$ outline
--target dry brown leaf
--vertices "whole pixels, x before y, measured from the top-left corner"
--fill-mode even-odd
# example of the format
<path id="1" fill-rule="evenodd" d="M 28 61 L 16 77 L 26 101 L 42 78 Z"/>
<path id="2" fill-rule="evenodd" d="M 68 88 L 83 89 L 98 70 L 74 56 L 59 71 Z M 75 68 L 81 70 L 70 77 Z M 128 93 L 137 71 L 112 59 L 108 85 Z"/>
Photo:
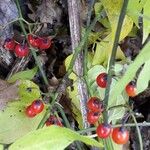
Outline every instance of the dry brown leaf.
<path id="1" fill-rule="evenodd" d="M 59 23 L 61 18 L 61 14 L 62 14 L 61 10 L 56 4 L 54 1 L 55 0 L 43 0 L 41 5 L 39 5 L 36 15 L 36 19 L 38 20 L 39 19 L 41 23 L 48 23 L 53 24 L 54 20 L 58 22 L 56 23 Z"/>
<path id="2" fill-rule="evenodd" d="M 8 84 L 6 81 L 0 80 L 0 110 L 2 110 L 6 107 L 7 103 L 12 101 L 17 100 L 19 99 L 18 92 L 19 81 L 16 81 L 16 82 L 12 84 Z"/>

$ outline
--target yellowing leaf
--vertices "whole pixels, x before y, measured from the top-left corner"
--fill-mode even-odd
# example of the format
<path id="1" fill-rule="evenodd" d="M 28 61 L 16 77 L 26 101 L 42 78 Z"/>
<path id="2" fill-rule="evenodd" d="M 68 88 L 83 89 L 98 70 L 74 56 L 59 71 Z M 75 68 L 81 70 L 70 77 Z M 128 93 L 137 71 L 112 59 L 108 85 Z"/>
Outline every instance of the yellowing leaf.
<path id="1" fill-rule="evenodd" d="M 137 0 L 129 0 L 128 6 L 127 9 L 127 14 L 131 17 L 133 21 L 136 25 L 138 28 L 139 26 L 139 16 L 141 12 L 143 6 L 147 0 L 139 0 L 141 1 Z"/>
<path id="2" fill-rule="evenodd" d="M 122 6 L 123 1 L 121 0 L 102 0 L 102 3 L 105 9 L 109 19 L 111 25 L 112 33 L 112 41 L 114 41 L 114 39 L 117 27 L 119 17 Z M 121 32 L 120 39 L 121 40 L 125 38 L 131 30 L 133 25 L 133 22 L 131 18 L 126 15 L 124 20 Z"/>
<path id="3" fill-rule="evenodd" d="M 26 107 L 31 104 L 33 100 L 41 98 L 40 97 L 40 91 L 38 86 L 32 82 L 28 80 L 20 80 L 19 91 L 18 96 L 19 94 L 19 101 L 12 102 L 8 103 L 6 108 L 2 111 L 0 111 L 0 143 L 9 144 L 13 142 L 26 134 L 31 131 L 35 130 L 42 119 L 45 113 L 45 110 L 39 114 L 34 117 L 35 118 L 30 118 L 26 116 L 25 111 Z"/>
<path id="4" fill-rule="evenodd" d="M 119 18 L 122 5 L 123 1 L 121 0 L 103 0 L 101 1 L 104 7 L 111 25 L 111 33 L 106 37 L 98 44 L 97 43 L 96 51 L 94 56 L 92 65 L 103 64 L 107 64 L 108 62 L 109 57 L 110 57 L 113 45 L 113 44 L 115 37 L 117 27 Z M 124 19 L 124 21 L 122 27 L 120 37 L 120 41 L 124 39 L 130 32 L 131 31 L 133 26 L 133 22 L 131 18 L 130 17 L 126 15 Z M 120 48 L 119 46 L 118 48 L 116 58 L 119 59 L 125 59 L 125 57 L 123 53 Z"/>
<path id="5" fill-rule="evenodd" d="M 92 65 L 95 66 L 93 65 L 103 64 L 107 64 L 108 62 L 108 60 L 111 54 L 113 43 L 112 44 L 112 39 L 111 35 L 109 35 L 101 42 L 97 42 L 96 45 L 96 49 L 93 59 Z M 124 60 L 125 58 L 124 54 L 121 50 L 120 47 L 118 47 L 116 57 L 116 59 L 119 59 Z"/>

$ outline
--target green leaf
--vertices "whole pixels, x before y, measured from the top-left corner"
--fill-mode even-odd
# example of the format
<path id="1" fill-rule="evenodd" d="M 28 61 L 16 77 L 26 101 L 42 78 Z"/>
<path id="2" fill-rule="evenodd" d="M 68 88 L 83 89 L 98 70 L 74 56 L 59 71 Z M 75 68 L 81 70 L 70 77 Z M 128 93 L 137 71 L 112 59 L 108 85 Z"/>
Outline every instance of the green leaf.
<path id="1" fill-rule="evenodd" d="M 43 117 L 45 113 L 45 108 L 43 112 L 37 115 L 33 118 L 30 118 L 25 115 L 25 110 L 27 106 L 31 104 L 33 100 L 38 99 L 41 97 L 39 87 L 35 84 L 32 82 L 28 80 L 20 80 L 19 91 L 19 101 L 16 101 L 8 103 L 7 107 L 2 111 L 0 111 L 0 143 L 9 144 L 13 142 L 26 134 L 31 131 L 35 130 Z M 28 91 L 28 88 L 30 88 L 32 89 Z"/>
<path id="2" fill-rule="evenodd" d="M 0 144 L 0 150 L 1 150 L 5 149 L 2 147 L 4 146 Z"/>
<path id="3" fill-rule="evenodd" d="M 139 16 L 143 7 L 147 0 L 139 0 L 141 1 L 137 0 L 129 0 L 127 11 L 127 13 L 132 19 L 138 28 L 139 24 Z"/>
<path id="4" fill-rule="evenodd" d="M 16 81 L 17 80 L 21 79 L 26 80 L 30 80 L 34 77 L 37 72 L 38 68 L 36 67 L 30 70 L 22 71 L 15 74 L 8 79 L 8 82 L 11 83 Z"/>
<path id="5" fill-rule="evenodd" d="M 150 0 L 147 0 L 147 1 L 144 6 L 143 13 L 143 43 L 144 43 L 150 32 L 150 18 L 148 18 L 150 15 L 150 7 L 149 9 L 150 4 Z"/>
<path id="6" fill-rule="evenodd" d="M 96 65 L 103 64 L 107 64 L 108 59 L 111 53 L 112 47 L 113 46 L 112 43 L 112 38 L 110 33 L 102 42 L 97 42 L 96 45 L 96 50 L 94 55 L 92 64 L 93 66 Z M 116 57 L 116 59 L 119 59 L 124 60 L 125 58 L 124 54 L 123 53 L 120 48 L 121 47 L 118 47 Z"/>
<path id="7" fill-rule="evenodd" d="M 9 150 L 34 150 L 38 149 L 45 150 L 63 150 L 74 141 L 80 141 L 85 143 L 88 145 L 90 145 L 98 147 L 102 147 L 103 145 L 95 140 L 91 138 L 84 136 L 82 136 L 75 132 L 69 129 L 61 127 L 55 126 L 52 126 L 48 127 L 34 131 L 25 136 L 18 140 L 13 144 L 9 147 Z"/>
<path id="8" fill-rule="evenodd" d="M 95 15 L 98 16 L 102 10 L 102 3 L 100 2 L 96 2 L 94 6 Z"/>
<path id="9" fill-rule="evenodd" d="M 150 43 L 147 43 L 145 46 L 136 58 L 132 64 L 131 63 L 129 67 L 128 68 L 128 69 L 125 74 L 118 82 L 114 87 L 112 90 L 112 93 L 110 97 L 110 101 L 115 101 L 118 96 L 119 95 L 120 95 L 125 88 L 126 85 L 134 78 L 137 71 L 141 66 L 143 64 L 150 59 L 150 52 L 149 47 L 150 49 Z"/>
<path id="10" fill-rule="evenodd" d="M 148 87 L 150 79 L 150 60 L 146 61 L 148 62 L 145 62 L 144 66 L 141 71 L 138 77 L 136 85 L 137 87 L 137 94 L 142 92 Z"/>

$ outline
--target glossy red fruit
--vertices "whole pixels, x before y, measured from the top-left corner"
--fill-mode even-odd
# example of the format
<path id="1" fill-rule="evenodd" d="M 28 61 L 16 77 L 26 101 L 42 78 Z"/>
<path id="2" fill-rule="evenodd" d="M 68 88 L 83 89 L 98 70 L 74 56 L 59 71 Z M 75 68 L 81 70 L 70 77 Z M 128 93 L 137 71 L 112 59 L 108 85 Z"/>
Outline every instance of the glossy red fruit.
<path id="1" fill-rule="evenodd" d="M 107 82 L 107 74 L 106 73 L 102 73 L 98 75 L 96 79 L 97 85 L 102 88 L 106 88 Z"/>
<path id="2" fill-rule="evenodd" d="M 125 89 L 127 94 L 128 94 L 128 96 L 132 97 L 136 96 L 136 86 L 135 82 L 131 81 L 133 82 L 131 82 L 127 85 Z"/>
<path id="3" fill-rule="evenodd" d="M 120 144 L 126 144 L 128 142 L 129 138 L 129 131 L 124 128 L 114 128 L 112 134 L 112 138 L 115 143 Z"/>
<path id="4" fill-rule="evenodd" d="M 87 113 L 87 121 L 91 124 L 95 124 L 98 120 L 99 119 L 100 113 L 90 111 L 90 112 Z"/>
<path id="5" fill-rule="evenodd" d="M 48 38 L 40 38 L 40 42 L 39 49 L 41 50 L 45 50 L 49 48 L 50 48 L 50 47 L 52 43 L 50 39 Z"/>
<path id="6" fill-rule="evenodd" d="M 104 102 L 100 101 L 100 99 L 96 97 L 92 97 L 88 100 L 87 104 L 87 108 L 93 112 L 101 112 L 99 113 L 103 112 L 104 108 L 103 107 L 103 103 Z"/>
<path id="7" fill-rule="evenodd" d="M 29 34 L 28 37 L 28 41 L 30 44 L 32 46 L 36 48 L 38 48 L 40 44 L 40 40 L 39 37 Z"/>
<path id="8" fill-rule="evenodd" d="M 38 114 L 43 111 L 44 107 L 44 103 L 40 100 L 34 100 L 31 105 L 32 108 L 35 114 Z"/>
<path id="9" fill-rule="evenodd" d="M 20 57 L 21 58 L 27 56 L 29 53 L 29 49 L 27 45 L 28 44 L 17 44 L 15 48 L 15 52 L 16 56 Z"/>
<path id="10" fill-rule="evenodd" d="M 63 125 L 61 121 L 56 117 L 52 115 L 47 119 L 46 123 L 45 121 L 46 126 L 55 125 L 62 127 Z"/>
<path id="11" fill-rule="evenodd" d="M 36 114 L 32 108 L 30 104 L 26 109 L 25 112 L 27 116 L 31 118 L 36 116 Z"/>
<path id="12" fill-rule="evenodd" d="M 14 40 L 9 38 L 7 38 L 4 43 L 4 48 L 7 50 L 13 51 L 14 49 L 16 44 Z"/>
<path id="13" fill-rule="evenodd" d="M 110 125 L 111 124 L 100 124 L 97 128 L 96 132 L 99 138 L 103 138 L 104 139 L 108 137 L 111 133 L 112 129 Z"/>

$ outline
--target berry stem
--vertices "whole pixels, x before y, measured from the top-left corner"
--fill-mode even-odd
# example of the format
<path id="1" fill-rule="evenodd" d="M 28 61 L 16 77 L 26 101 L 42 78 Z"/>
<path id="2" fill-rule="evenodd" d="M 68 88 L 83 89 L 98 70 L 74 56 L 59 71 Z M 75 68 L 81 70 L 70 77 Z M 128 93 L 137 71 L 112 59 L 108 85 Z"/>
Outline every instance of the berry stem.
<path id="1" fill-rule="evenodd" d="M 114 41 L 113 45 L 112 52 L 108 69 L 107 84 L 106 90 L 105 92 L 104 105 L 106 108 L 107 110 L 109 97 L 110 90 L 110 86 L 112 81 L 113 69 L 115 63 L 115 59 L 117 51 L 118 44 L 120 36 L 121 30 L 123 23 L 124 18 L 125 16 L 128 3 L 129 0 L 124 0 L 121 11 L 119 18 L 116 32 Z M 108 112 L 106 111 L 105 110 L 103 114 L 104 116 L 104 122 L 106 122 L 107 124 L 108 120 Z"/>
<path id="2" fill-rule="evenodd" d="M 44 70 L 42 68 L 40 60 L 38 59 L 36 53 L 33 48 L 30 48 L 32 54 L 38 67 L 40 71 L 44 81 L 46 85 L 48 85 L 48 81 L 45 74 Z M 23 21 L 22 19 L 19 19 L 19 22 L 23 32 L 27 39 L 27 33 L 24 26 Z M 16 0 L 16 4 L 19 12 L 19 17 L 22 18 L 23 18 L 21 10 L 20 5 L 18 0 Z"/>
<path id="3" fill-rule="evenodd" d="M 131 109 L 130 112 L 130 113 L 132 117 L 135 124 L 135 125 L 137 132 L 139 141 L 140 149 L 141 150 L 143 150 L 143 145 L 141 133 L 137 122 L 135 117 Z"/>
<path id="4" fill-rule="evenodd" d="M 92 132 L 96 130 L 96 127 L 92 127 L 90 128 L 89 128 L 77 131 L 78 133 L 83 134 L 90 132 Z M 141 123 L 137 123 L 138 128 L 139 126 L 143 127 L 147 127 L 150 126 L 150 122 L 145 122 Z M 136 127 L 135 123 L 127 123 L 123 125 L 125 126 L 123 127 Z M 116 125 L 112 125 L 112 128 L 118 127 L 122 127 L 122 124 L 118 124 Z"/>

